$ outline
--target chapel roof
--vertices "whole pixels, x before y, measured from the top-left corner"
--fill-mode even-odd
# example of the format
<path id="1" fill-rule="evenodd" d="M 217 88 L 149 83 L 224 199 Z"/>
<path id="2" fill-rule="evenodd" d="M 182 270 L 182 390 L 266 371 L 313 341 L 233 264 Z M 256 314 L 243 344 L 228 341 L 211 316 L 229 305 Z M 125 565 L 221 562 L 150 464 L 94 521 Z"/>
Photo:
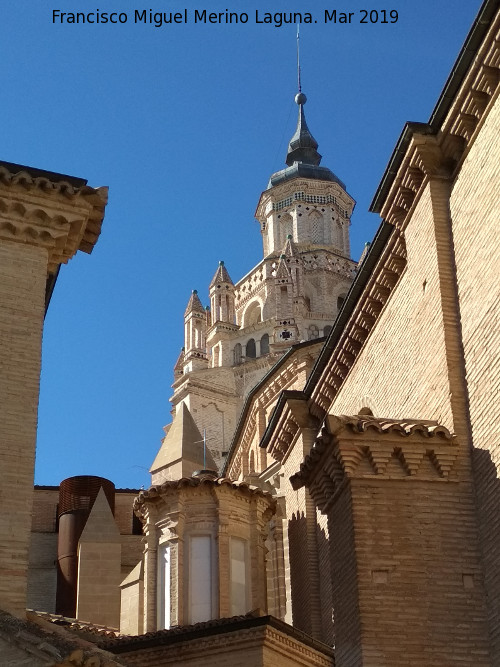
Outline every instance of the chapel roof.
<path id="1" fill-rule="evenodd" d="M 134 500 L 134 510 L 138 510 L 141 506 L 150 501 L 154 501 L 163 495 L 184 488 L 205 486 L 203 487 L 220 487 L 227 486 L 237 490 L 240 490 L 252 496 L 260 496 L 274 503 L 274 499 L 270 493 L 256 486 L 244 482 L 234 481 L 226 477 L 219 477 L 215 478 L 204 476 L 198 477 L 186 477 L 176 480 L 168 480 L 159 485 L 153 485 L 149 489 L 140 491 L 139 495 Z"/>

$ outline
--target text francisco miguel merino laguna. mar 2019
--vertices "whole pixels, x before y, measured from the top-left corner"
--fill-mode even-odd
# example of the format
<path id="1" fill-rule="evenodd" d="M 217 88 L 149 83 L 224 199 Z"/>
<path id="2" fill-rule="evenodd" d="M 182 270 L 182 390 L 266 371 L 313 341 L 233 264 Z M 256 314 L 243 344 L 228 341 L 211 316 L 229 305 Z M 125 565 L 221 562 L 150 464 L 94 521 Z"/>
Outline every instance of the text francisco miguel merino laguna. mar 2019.
<path id="1" fill-rule="evenodd" d="M 353 11 L 343 11 L 333 8 L 327 8 L 310 12 L 275 12 L 258 9 L 247 12 L 235 12 L 228 9 L 222 12 L 214 12 L 208 9 L 185 9 L 163 13 L 152 9 L 136 9 L 132 11 L 106 11 L 98 9 L 91 11 L 63 11 L 59 9 L 52 9 L 52 24 L 99 24 L 118 25 L 127 23 L 149 25 L 158 28 L 164 26 L 184 24 L 203 24 L 207 25 L 224 24 L 255 24 L 272 25 L 278 28 L 287 24 L 315 23 L 336 24 L 396 24 L 399 18 L 397 9 L 364 9 Z"/>

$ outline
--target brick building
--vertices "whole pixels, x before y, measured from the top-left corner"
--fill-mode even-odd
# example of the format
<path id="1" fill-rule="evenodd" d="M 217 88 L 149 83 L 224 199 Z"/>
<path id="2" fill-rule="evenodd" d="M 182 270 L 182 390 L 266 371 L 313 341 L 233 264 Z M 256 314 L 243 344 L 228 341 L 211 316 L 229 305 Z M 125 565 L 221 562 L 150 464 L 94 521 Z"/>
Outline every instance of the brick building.
<path id="1" fill-rule="evenodd" d="M 338 667 L 447 666 L 494 667 L 500 664 L 499 419 L 500 244 L 496 231 L 500 190 L 499 123 L 500 10 L 498 0 L 485 0 L 428 123 L 406 124 L 371 205 L 383 220 L 374 240 L 356 268 L 349 258 L 348 225 L 353 203 L 340 180 L 319 162 L 318 147 L 304 119 L 304 94 L 298 94 L 299 118 L 284 170 L 273 175 L 256 208 L 264 242 L 264 259 L 235 285 L 221 262 L 209 287 L 210 308 L 205 310 L 197 293 L 192 293 L 185 315 L 185 347 L 175 367 L 174 416 L 152 468 L 153 486 L 142 492 L 113 491 L 106 480 L 88 479 L 89 491 L 80 491 L 78 478 L 67 479 L 60 489 L 37 488 L 27 594 L 41 610 L 21 620 L 6 613 L 0 620 L 0 643 L 20 655 L 26 652 L 26 635 L 41 656 L 49 645 L 59 652 L 52 664 L 133 665 L 334 665 Z M 31 459 L 10 461 L 10 448 L 1 454 L 13 472 L 23 468 L 26 500 L 15 519 L 25 533 L 5 527 L 5 535 L 24 537 L 0 551 L 2 607 L 20 618 L 26 595 Z M 39 287 L 48 261 L 30 236 L 9 238 L 19 207 L 1 208 L 0 251 L 7 255 L 15 287 L 23 289 L 17 277 L 29 261 L 38 265 Z M 56 515 L 60 533 L 74 536 L 57 556 L 71 576 L 76 619 L 53 614 L 60 587 L 47 554 L 55 549 Z M 22 386 L 36 400 L 41 296 L 34 306 L 24 293 L 15 294 L 32 324 L 34 345 Z M 2 297 L 2 328 L 16 345 L 8 291 Z M 83 188 L 70 203 L 94 203 L 99 192 Z M 21 415 L 5 422 L 12 439 L 20 433 Z M 25 208 L 28 197 L 17 182 L 13 199 Z M 19 376 L 12 371 L 12 395 L 19 391 Z M 34 418 L 25 422 L 32 449 Z M 136 535 L 140 517 L 144 537 Z M 73 490 L 66 509 L 67 487 Z"/>

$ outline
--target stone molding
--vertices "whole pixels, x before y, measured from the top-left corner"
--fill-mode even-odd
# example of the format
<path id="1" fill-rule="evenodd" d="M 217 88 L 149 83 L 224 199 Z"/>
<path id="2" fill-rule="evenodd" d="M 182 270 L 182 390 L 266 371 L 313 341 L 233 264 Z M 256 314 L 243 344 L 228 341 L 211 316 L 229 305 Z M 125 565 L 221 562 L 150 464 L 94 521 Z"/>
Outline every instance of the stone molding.
<path id="1" fill-rule="evenodd" d="M 289 453 L 293 448 L 297 438 L 304 429 L 313 429 L 316 434 L 319 427 L 319 422 L 309 411 L 306 397 L 302 392 L 296 391 L 285 391 L 283 395 L 285 405 L 282 410 L 272 436 L 267 447 L 267 452 L 277 461 L 283 463 Z"/>

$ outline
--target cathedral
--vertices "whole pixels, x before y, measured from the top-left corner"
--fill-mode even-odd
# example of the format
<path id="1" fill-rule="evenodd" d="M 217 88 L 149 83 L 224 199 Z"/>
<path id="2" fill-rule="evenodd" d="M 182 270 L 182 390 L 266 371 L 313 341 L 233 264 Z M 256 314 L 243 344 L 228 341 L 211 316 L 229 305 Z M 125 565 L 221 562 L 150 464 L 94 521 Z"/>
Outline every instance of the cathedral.
<path id="1" fill-rule="evenodd" d="M 249 273 L 233 283 L 230 261 L 220 261 L 204 295 L 193 290 L 184 313 L 184 346 L 175 365 L 171 420 L 151 468 L 149 489 L 120 489 L 101 477 L 70 477 L 56 487 L 32 487 L 43 316 L 61 266 L 78 251 L 91 252 L 98 238 L 106 206 L 107 189 L 90 187 L 85 180 L 0 161 L 0 370 L 0 452 L 8 510 L 0 516 L 0 644 L 5 664 L 70 667 L 154 666 L 329 667 L 495 667 L 500 664 L 500 413 L 500 290 L 498 220 L 500 189 L 500 10 L 498 0 L 485 0 L 428 122 L 405 124 L 370 208 L 382 218 L 378 232 L 357 263 L 350 258 L 349 224 L 355 202 L 338 176 L 321 162 L 318 144 L 306 122 L 306 97 L 298 86 L 296 130 L 289 143 L 284 168 L 271 176 L 255 210 L 263 241 L 263 257 Z"/>

